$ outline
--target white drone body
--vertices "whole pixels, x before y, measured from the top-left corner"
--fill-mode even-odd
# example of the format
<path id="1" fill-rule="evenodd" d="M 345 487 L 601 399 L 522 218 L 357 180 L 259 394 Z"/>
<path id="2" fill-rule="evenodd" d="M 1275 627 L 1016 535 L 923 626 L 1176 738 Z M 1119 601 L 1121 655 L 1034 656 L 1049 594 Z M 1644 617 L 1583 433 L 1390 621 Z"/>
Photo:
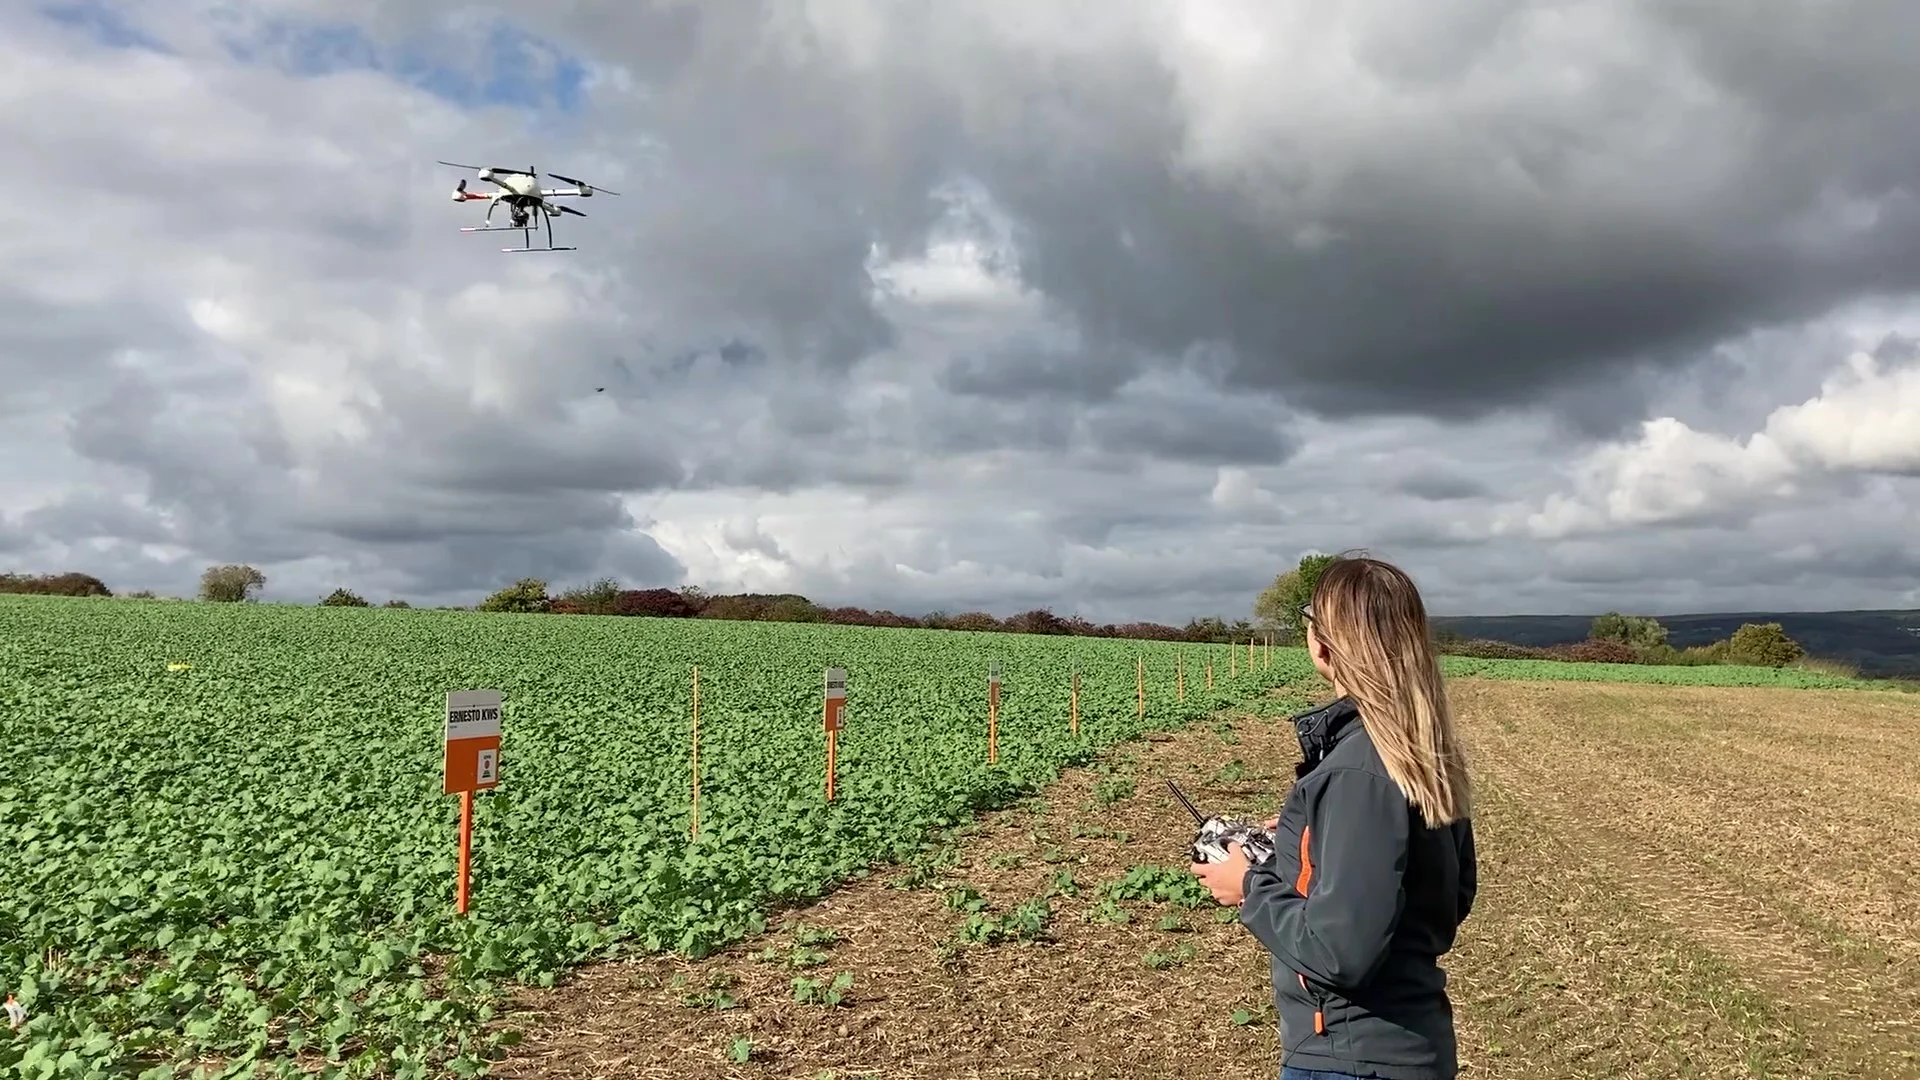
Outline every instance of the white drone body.
<path id="1" fill-rule="evenodd" d="M 565 188 L 541 188 L 538 170 L 490 166 L 475 166 L 439 161 L 449 167 L 475 169 L 478 179 L 496 186 L 497 190 L 486 192 L 469 191 L 464 177 L 458 182 L 450 197 L 456 202 L 487 201 L 488 207 L 482 227 L 461 227 L 462 232 L 504 231 L 517 230 L 523 233 L 523 247 L 500 249 L 505 252 L 578 250 L 573 247 L 556 247 L 553 242 L 552 219 L 565 213 L 585 217 L 580 211 L 550 200 L 563 197 L 590 197 L 597 191 L 614 196 L 619 193 L 558 174 L 547 174 L 572 186 Z M 547 244 L 543 247 L 532 246 L 531 237 L 536 215 L 546 223 Z M 509 208 L 510 224 L 502 226 L 492 226 L 494 210 L 503 203 Z"/>

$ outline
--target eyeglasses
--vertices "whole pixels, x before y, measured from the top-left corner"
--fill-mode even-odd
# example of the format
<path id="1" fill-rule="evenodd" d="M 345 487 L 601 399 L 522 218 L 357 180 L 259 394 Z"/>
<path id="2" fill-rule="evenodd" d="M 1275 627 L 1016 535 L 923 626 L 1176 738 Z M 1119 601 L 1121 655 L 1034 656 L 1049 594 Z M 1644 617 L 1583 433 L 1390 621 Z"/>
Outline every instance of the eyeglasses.
<path id="1" fill-rule="evenodd" d="M 1304 622 L 1313 622 L 1315 618 L 1311 603 L 1301 606 L 1299 613 Z"/>

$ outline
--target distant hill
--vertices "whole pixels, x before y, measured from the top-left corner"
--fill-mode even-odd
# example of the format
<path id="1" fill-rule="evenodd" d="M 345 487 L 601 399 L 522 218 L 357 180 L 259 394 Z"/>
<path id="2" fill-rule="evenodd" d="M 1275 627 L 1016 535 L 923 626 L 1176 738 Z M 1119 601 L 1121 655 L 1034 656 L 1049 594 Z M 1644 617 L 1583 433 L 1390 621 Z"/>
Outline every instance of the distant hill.
<path id="1" fill-rule="evenodd" d="M 1812 656 L 1848 661 L 1868 676 L 1920 675 L 1920 611 L 1864 611 L 1688 614 L 1656 617 L 1669 631 L 1668 642 L 1677 647 L 1704 645 L 1730 636 L 1741 624 L 1776 622 Z M 1431 619 L 1436 627 L 1466 636 L 1528 646 L 1547 646 L 1584 640 L 1594 615 L 1527 615 L 1523 616 L 1438 616 Z"/>

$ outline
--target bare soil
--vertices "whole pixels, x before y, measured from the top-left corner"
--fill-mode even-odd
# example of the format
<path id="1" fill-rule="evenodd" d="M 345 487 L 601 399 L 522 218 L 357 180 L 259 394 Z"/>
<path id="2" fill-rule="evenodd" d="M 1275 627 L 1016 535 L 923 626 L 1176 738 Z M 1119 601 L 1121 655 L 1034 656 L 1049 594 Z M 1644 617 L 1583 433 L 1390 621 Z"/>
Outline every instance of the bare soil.
<path id="1" fill-rule="evenodd" d="M 1482 893 L 1449 965 L 1465 1077 L 1843 1077 L 1920 1078 L 1920 703 L 1912 695 L 1460 680 L 1451 685 L 1474 762 Z M 587 967 L 553 990 L 526 990 L 504 1022 L 526 1036 L 494 1073 L 508 1078 L 1142 1078 L 1275 1076 L 1279 1062 L 1265 953 L 1215 905 L 1109 895 L 1103 885 L 1179 883 L 1192 824 L 1161 783 L 1172 777 L 1204 808 L 1255 818 L 1279 805 L 1300 754 L 1287 715 L 1324 689 L 1305 685 L 1205 725 L 1117 749 L 1095 767 L 1071 771 L 1029 805 L 989 815 L 914 866 L 882 870 L 813 906 L 781 915 L 765 935 L 698 962 L 661 956 Z"/>

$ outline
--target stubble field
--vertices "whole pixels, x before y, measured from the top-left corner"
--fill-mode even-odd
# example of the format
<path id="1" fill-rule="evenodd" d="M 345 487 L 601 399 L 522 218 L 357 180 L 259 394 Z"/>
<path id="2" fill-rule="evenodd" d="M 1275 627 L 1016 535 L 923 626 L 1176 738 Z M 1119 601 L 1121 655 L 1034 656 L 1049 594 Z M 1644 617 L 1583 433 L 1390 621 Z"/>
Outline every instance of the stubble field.
<path id="1" fill-rule="evenodd" d="M 1450 962 L 1464 1076 L 1487 1078 L 1843 1077 L 1908 1080 L 1920 1073 L 1920 697 L 1898 693 L 1461 678 L 1451 684 L 1475 763 L 1483 892 Z M 592 967 L 566 986 L 522 995 L 511 1021 L 531 1034 L 497 1072 L 513 1078 L 826 1077 L 944 1078 L 1273 1076 L 1278 1056 L 1264 952 L 1177 871 L 1190 826 L 1160 782 L 1170 775 L 1206 807 L 1258 815 L 1276 805 L 1299 754 L 1284 714 L 1325 692 L 1311 679 L 1210 723 L 1120 748 L 1093 767 L 1072 770 L 1024 807 L 992 814 L 910 870 L 861 883 L 816 906 L 784 915 L 765 936 L 699 963 L 667 958 Z M 838 1004 L 801 997 L 848 976 Z M 1045 900 L 1046 920 L 1018 922 Z"/>

